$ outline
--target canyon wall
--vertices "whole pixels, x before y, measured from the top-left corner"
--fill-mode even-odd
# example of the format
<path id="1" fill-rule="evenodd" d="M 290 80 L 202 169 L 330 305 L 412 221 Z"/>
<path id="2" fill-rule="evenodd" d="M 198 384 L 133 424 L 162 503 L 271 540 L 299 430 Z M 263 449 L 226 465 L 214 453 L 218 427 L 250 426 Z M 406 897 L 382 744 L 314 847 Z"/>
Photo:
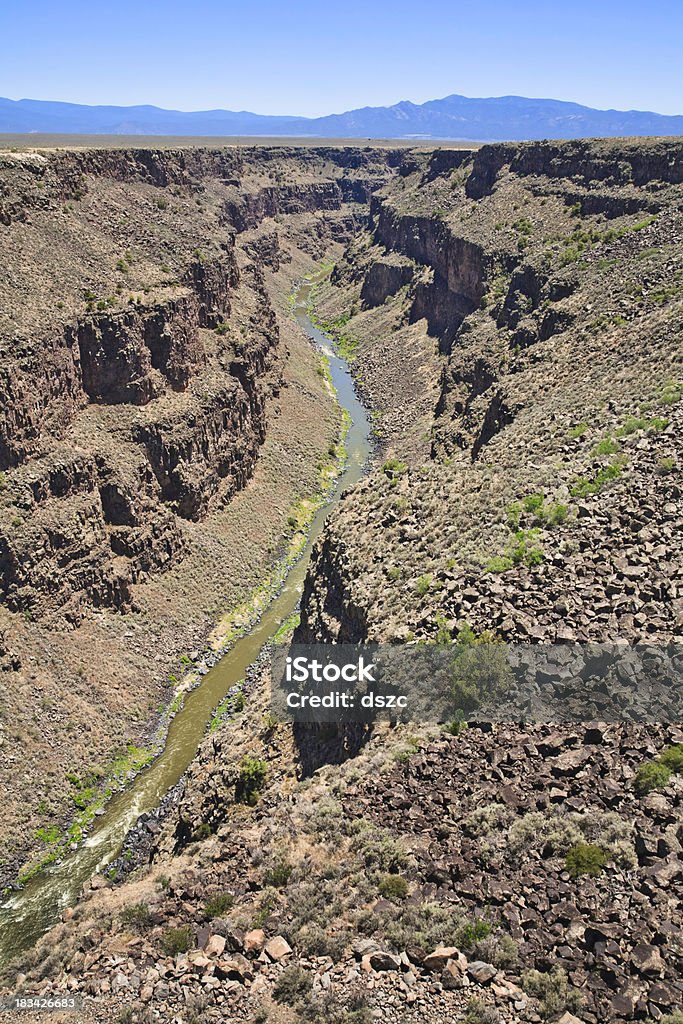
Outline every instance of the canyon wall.
<path id="1" fill-rule="evenodd" d="M 678 140 L 617 144 L 598 141 L 484 146 L 474 153 L 438 151 L 373 194 L 366 240 L 350 244 L 320 305 L 323 319 L 344 322 L 345 341 L 352 344 L 364 390 L 384 428 L 385 447 L 406 467 L 376 473 L 350 497 L 318 543 L 304 593 L 300 638 L 347 640 L 428 637 L 439 621 L 455 634 L 464 623 L 513 639 L 663 639 L 682 635 L 682 567 L 673 537 L 683 524 L 680 471 L 681 306 L 680 193 L 682 150 Z M 419 345 L 425 392 L 431 396 L 431 413 L 412 423 L 419 387 L 388 373 L 387 359 L 402 360 Z M 416 457 L 418 428 L 428 440 Z M 561 522 L 548 522 L 550 505 Z"/>
<path id="2" fill-rule="evenodd" d="M 318 367 L 318 356 L 290 318 L 288 300 L 293 284 L 367 219 L 369 194 L 400 167 L 401 151 L 326 147 L 307 149 L 275 147 L 0 152 L 0 229 L 3 259 L 0 304 L 0 768 L 8 826 L 0 842 L 4 885 L 56 852 L 40 838 L 41 829 L 63 842 L 76 812 L 73 778 L 96 778 L 95 789 L 130 747 L 155 744 L 181 673 L 220 643 L 218 623 L 249 601 L 287 549 L 292 510 L 319 492 L 339 430 L 339 414 Z"/>

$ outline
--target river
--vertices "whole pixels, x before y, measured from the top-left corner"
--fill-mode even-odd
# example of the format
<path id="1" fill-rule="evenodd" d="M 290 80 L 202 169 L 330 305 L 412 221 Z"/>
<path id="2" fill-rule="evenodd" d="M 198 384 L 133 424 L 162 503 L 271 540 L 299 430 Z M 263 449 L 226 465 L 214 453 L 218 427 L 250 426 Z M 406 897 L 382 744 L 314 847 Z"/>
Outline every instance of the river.
<path id="1" fill-rule="evenodd" d="M 250 632 L 236 642 L 220 661 L 204 676 L 199 686 L 187 695 L 182 709 L 170 722 L 166 744 L 158 757 L 107 804 L 104 815 L 95 819 L 91 833 L 79 847 L 35 877 L 0 906 L 0 964 L 36 944 L 42 934 L 59 921 L 65 908 L 76 903 L 85 883 L 95 873 L 103 870 L 119 853 L 126 834 L 140 815 L 156 807 L 164 796 L 181 778 L 195 756 L 215 709 L 231 688 L 244 677 L 247 667 L 254 662 L 263 646 L 274 634 L 282 622 L 295 610 L 300 598 L 312 546 L 325 521 L 337 504 L 344 489 L 354 484 L 362 475 L 370 450 L 371 427 L 365 411 L 356 394 L 351 374 L 345 360 L 335 354 L 328 338 L 313 325 L 307 313 L 309 298 L 315 281 L 307 280 L 298 288 L 293 313 L 302 329 L 329 359 L 331 375 L 340 406 L 350 414 L 350 426 L 346 441 L 348 460 L 329 502 L 317 512 L 311 526 L 308 542 L 301 557 L 288 574 L 282 589 Z"/>

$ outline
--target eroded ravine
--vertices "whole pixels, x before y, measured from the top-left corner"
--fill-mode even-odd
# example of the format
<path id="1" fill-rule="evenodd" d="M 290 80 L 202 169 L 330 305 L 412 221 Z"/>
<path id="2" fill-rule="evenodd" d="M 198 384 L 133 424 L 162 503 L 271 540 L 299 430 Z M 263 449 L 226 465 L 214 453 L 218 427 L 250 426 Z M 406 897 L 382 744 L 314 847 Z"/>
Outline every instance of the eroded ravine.
<path id="1" fill-rule="evenodd" d="M 345 360 L 334 353 L 327 338 L 312 323 L 307 312 L 313 281 L 306 281 L 299 288 L 294 306 L 294 314 L 300 326 L 329 360 L 331 377 L 340 407 L 348 413 L 351 423 L 346 437 L 347 461 L 330 501 L 315 514 L 302 556 L 291 569 L 280 592 L 251 631 L 237 642 L 186 698 L 183 707 L 170 723 L 165 748 L 155 761 L 110 801 L 85 842 L 76 850 L 35 878 L 0 907 L 0 962 L 5 962 L 36 943 L 39 937 L 59 920 L 64 908 L 76 902 L 85 882 L 117 856 L 126 834 L 140 815 L 152 810 L 180 779 L 194 757 L 215 708 L 231 688 L 244 677 L 247 667 L 254 662 L 263 646 L 296 607 L 299 601 L 313 543 L 344 490 L 360 478 L 370 451 L 371 428 L 364 409 L 356 395 L 352 377 Z"/>

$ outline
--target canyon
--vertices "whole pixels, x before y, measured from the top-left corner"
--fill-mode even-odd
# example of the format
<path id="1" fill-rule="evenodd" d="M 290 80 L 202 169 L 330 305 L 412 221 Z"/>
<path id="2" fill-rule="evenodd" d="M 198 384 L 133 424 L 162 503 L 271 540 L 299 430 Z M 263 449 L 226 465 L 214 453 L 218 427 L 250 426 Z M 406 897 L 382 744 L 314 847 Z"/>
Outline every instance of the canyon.
<path id="1" fill-rule="evenodd" d="M 3 679 L 2 757 L 8 821 L 4 853 L 7 883 L 38 855 L 29 830 L 65 819 L 70 783 L 126 745 L 143 746 L 169 678 L 224 647 L 226 614 L 246 599 L 281 551 L 293 506 L 319 492 L 321 469 L 339 437 L 339 415 L 313 352 L 288 313 L 292 283 L 326 262 L 334 266 L 314 289 L 311 314 L 347 357 L 374 424 L 378 450 L 363 480 L 344 494 L 314 547 L 292 636 L 297 641 L 454 643 L 486 634 L 512 644 L 639 644 L 655 662 L 668 650 L 679 666 L 683 613 L 681 446 L 683 383 L 682 143 L 655 139 L 494 144 L 471 150 L 311 146 L 0 153 L 0 216 L 7 258 L 2 277 L 0 607 Z M 398 724 L 360 732 L 287 726 L 269 718 L 267 657 L 252 670 L 246 703 L 207 736 L 170 807 L 141 823 L 146 842 L 132 845 L 111 879 L 97 875 L 62 923 L 14 966 L 27 990 L 86 994 L 83 1020 L 110 1020 L 112 997 L 126 1020 L 235 1020 L 434 1021 L 676 1021 L 681 1004 L 682 729 L 654 707 L 646 721 L 498 724 L 472 720 L 465 729 Z M 599 867 L 574 872 L 570 852 L 584 846 L 601 851 Z M 261 768 L 253 802 L 243 800 L 245 764 Z M 652 788 L 641 783 L 646 765 L 666 768 Z"/>

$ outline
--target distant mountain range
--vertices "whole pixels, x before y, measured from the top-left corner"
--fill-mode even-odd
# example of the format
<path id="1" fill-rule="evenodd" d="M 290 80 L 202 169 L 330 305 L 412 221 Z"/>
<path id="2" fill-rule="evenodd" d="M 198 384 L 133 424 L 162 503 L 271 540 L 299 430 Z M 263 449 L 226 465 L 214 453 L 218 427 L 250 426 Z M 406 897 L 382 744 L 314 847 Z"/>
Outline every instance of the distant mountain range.
<path id="1" fill-rule="evenodd" d="M 244 111 L 215 110 L 191 112 L 168 110 L 152 106 L 91 106 L 53 101 L 0 99 L 0 133 L 31 133 L 214 136 L 303 136 L 325 138 L 451 139 L 485 141 L 505 140 L 562 139 L 597 137 L 683 135 L 683 115 L 669 116 L 643 111 L 599 110 L 568 102 L 512 96 L 480 99 L 453 95 L 417 105 L 405 100 L 390 107 L 368 107 L 316 118 L 259 115 Z"/>

